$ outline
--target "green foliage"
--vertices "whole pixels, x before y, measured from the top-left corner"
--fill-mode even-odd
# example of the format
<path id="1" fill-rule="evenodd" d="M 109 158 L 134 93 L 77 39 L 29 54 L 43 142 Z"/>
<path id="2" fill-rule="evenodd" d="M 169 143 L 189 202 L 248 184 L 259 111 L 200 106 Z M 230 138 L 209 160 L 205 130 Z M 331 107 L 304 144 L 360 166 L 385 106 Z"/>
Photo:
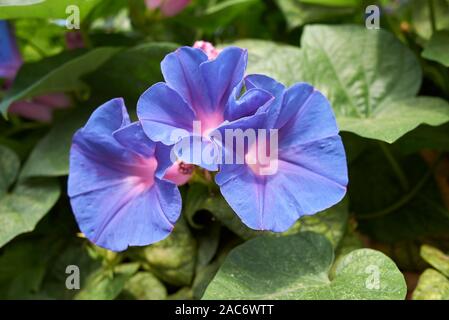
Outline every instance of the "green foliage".
<path id="1" fill-rule="evenodd" d="M 80 79 L 81 76 L 93 71 L 119 50 L 116 48 L 98 48 L 82 54 L 77 52 L 62 53 L 54 57 L 46 58 L 39 62 L 27 64 L 21 68 L 12 88 L 8 91 L 0 105 L 0 111 L 5 115 L 11 103 L 23 99 L 47 93 L 59 92 L 80 91 L 86 86 Z"/>
<path id="2" fill-rule="evenodd" d="M 143 0 L 0 0 L 0 19 L 7 19 L 13 27 L 24 63 L 14 80 L 0 79 L 0 161 L 0 299 L 371 299 L 403 299 L 407 291 L 402 273 L 419 275 L 419 282 L 411 297 L 415 299 L 449 299 L 449 157 L 449 2 L 445 0 L 378 1 L 381 11 L 380 30 L 365 29 L 367 0 L 195 0 L 176 16 L 166 18 L 160 9 L 149 10 Z M 159 65 L 165 55 L 183 45 L 191 46 L 197 40 L 210 41 L 221 49 L 229 45 L 248 49 L 248 74 L 266 74 L 289 86 L 299 82 L 309 82 L 328 98 L 334 111 L 345 147 L 349 173 L 348 194 L 342 202 L 315 215 L 301 217 L 288 231 L 281 234 L 247 228 L 221 195 L 214 182 L 214 174 L 197 169 L 187 185 L 180 187 L 183 198 L 183 213 L 172 234 L 160 243 L 116 253 L 94 246 L 80 233 L 72 212 L 66 189 L 69 170 L 69 152 L 74 132 L 83 126 L 94 109 L 111 98 L 123 97 L 134 121 L 136 101 L 146 89 L 163 79 Z M 51 123 L 42 123 L 13 114 L 9 106 L 51 93 L 65 93 L 73 104 L 66 110 L 54 110 Z M 80 7 L 80 30 L 71 30 L 71 35 L 79 37 L 84 48 L 71 50 L 65 25 L 68 4 Z M 65 283 L 69 264 L 80 267 L 80 290 L 68 290 Z"/>
<path id="3" fill-rule="evenodd" d="M 179 220 L 169 237 L 155 244 L 138 249 L 133 250 L 132 255 L 135 255 L 142 262 L 144 269 L 148 270 L 159 278 L 168 283 L 175 285 L 189 285 L 192 281 L 195 269 L 195 264 L 197 252 L 197 244 L 184 220 Z"/>
<path id="4" fill-rule="evenodd" d="M 439 31 L 432 35 L 432 36 L 428 43 L 425 47 L 423 53 L 422 51 L 422 56 L 427 59 L 438 62 L 447 67 L 449 67 L 449 31 Z"/>
<path id="5" fill-rule="evenodd" d="M 361 1 L 355 0 L 344 0 L 340 1 L 316 0 L 276 0 L 277 4 L 283 12 L 289 28 L 292 29 L 310 23 L 315 23 L 317 22 L 338 20 L 353 15 L 355 12 L 355 5 Z"/>
<path id="6" fill-rule="evenodd" d="M 71 5 L 75 5 L 79 7 L 80 15 L 83 18 L 88 15 L 89 11 L 101 1 L 99 0 L 26 0 L 25 4 L 23 0 L 0 0 L 0 6 L 2 6 L 0 13 L 0 19 L 34 18 L 41 18 L 64 19 L 68 17 L 71 12 L 67 13 L 66 8 Z"/>
<path id="7" fill-rule="evenodd" d="M 242 40 L 229 44 L 248 49 L 249 54 L 247 74 L 263 74 L 271 77 L 277 79 L 287 86 L 291 85 L 302 80 L 301 57 L 301 50 L 298 48 L 293 46 L 261 40 Z"/>
<path id="8" fill-rule="evenodd" d="M 296 235 L 277 238 L 267 237 L 259 237 L 249 241 L 235 249 L 231 252 L 218 273 L 205 292 L 204 299 L 404 299 L 406 291 L 405 280 L 393 261 L 381 253 L 370 249 L 362 249 L 354 251 L 345 256 L 338 264 L 333 279 L 329 278 L 329 271 L 333 263 L 334 255 L 330 242 L 324 237 L 314 233 L 301 233 Z"/>
<path id="9" fill-rule="evenodd" d="M 13 238 L 22 233 L 32 231 L 41 218 L 54 206 L 60 195 L 60 188 L 58 182 L 54 180 L 35 180 L 22 182 L 15 186 L 11 192 L 4 195 L 0 198 L 0 246 L 2 246 Z"/>
<path id="10" fill-rule="evenodd" d="M 449 256 L 437 249 L 428 245 L 423 245 L 421 248 L 421 254 L 422 258 L 437 270 L 432 269 L 428 269 L 420 276 L 418 284 L 413 294 L 413 300 L 449 300 Z"/>

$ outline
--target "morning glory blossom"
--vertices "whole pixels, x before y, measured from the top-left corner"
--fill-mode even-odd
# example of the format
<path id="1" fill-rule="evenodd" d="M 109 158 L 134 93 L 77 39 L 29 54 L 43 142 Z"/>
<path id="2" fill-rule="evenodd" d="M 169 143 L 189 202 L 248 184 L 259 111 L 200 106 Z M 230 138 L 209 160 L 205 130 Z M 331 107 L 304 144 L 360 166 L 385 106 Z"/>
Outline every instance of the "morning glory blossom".
<path id="1" fill-rule="evenodd" d="M 237 127 L 241 129 L 251 128 L 254 121 L 253 116 L 259 108 L 265 105 L 274 97 L 264 89 L 252 88 L 241 95 L 244 74 L 247 62 L 247 50 L 235 47 L 226 47 L 215 59 L 211 59 L 200 49 L 189 47 L 182 47 L 174 52 L 167 55 L 161 63 L 161 67 L 165 82 L 158 83 L 150 87 L 140 98 L 137 105 L 137 112 L 139 119 L 146 134 L 150 139 L 168 146 L 174 146 L 173 151 L 179 159 L 186 163 L 198 165 L 208 170 L 217 171 L 219 160 L 208 162 L 194 154 L 195 146 L 200 144 L 200 152 L 204 150 L 212 150 L 216 157 L 220 157 L 216 151 L 222 147 L 213 139 L 217 128 L 225 129 L 229 127 Z M 186 132 L 187 136 L 177 138 L 172 135 L 179 130 Z M 195 123 L 199 123 L 200 129 L 195 131 Z M 169 167 L 172 162 L 164 163 L 164 167 Z"/>
<path id="2" fill-rule="evenodd" d="M 9 78 L 14 78 L 18 69 L 19 69 L 22 63 L 22 59 L 19 52 L 16 41 L 13 31 L 8 22 L 4 20 L 0 20 L 0 78 L 11 79 Z"/>
<path id="3" fill-rule="evenodd" d="M 102 247 L 115 251 L 125 250 L 129 246 L 147 245 L 162 240 L 170 234 L 181 212 L 181 197 L 176 185 L 171 182 L 158 178 L 154 175 L 158 169 L 158 156 L 164 154 L 164 147 L 149 140 L 143 132 L 139 122 L 131 123 L 122 99 L 113 99 L 100 106 L 91 116 L 86 125 L 75 133 L 70 153 L 70 171 L 68 183 L 68 193 L 76 219 L 81 230 L 90 241 Z"/>
<path id="4" fill-rule="evenodd" d="M 72 105 L 71 99 L 63 93 L 50 93 L 45 95 L 19 101 L 12 103 L 8 109 L 8 113 L 15 114 L 33 120 L 41 122 L 51 122 L 54 110 L 66 108 Z M 18 71 L 21 67 L 23 63 L 13 30 L 7 21 L 0 20 L 0 78 L 6 78 L 1 88 L 3 92 L 10 89 Z"/>
<path id="5" fill-rule="evenodd" d="M 318 91 L 307 83 L 298 83 L 288 88 L 268 77 L 260 75 L 251 75 L 246 78 L 246 87 L 268 90 L 276 99 L 266 108 L 268 116 L 260 119 L 256 126 L 268 129 L 277 129 L 278 139 L 277 155 L 265 163 L 252 162 L 248 161 L 243 164 L 223 164 L 215 179 L 225 199 L 246 225 L 253 229 L 280 232 L 286 231 L 301 216 L 313 214 L 328 208 L 337 203 L 345 196 L 348 179 L 345 152 L 333 112 L 327 99 Z M 246 149 L 245 160 L 257 158 L 258 152 L 264 153 L 268 150 L 257 151 L 260 141 L 256 141 L 256 145 L 250 146 Z M 270 166 L 277 168 L 270 174 L 263 174 L 262 170 Z"/>

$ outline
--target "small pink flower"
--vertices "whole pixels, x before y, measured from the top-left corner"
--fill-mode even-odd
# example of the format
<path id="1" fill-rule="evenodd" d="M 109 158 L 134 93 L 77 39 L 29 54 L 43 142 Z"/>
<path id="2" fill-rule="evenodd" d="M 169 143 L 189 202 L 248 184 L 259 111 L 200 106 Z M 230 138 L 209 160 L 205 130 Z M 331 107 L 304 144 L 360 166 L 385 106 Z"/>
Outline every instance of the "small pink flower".
<path id="1" fill-rule="evenodd" d="M 194 168 L 194 165 L 188 164 L 185 163 L 181 161 L 178 161 L 172 165 L 166 172 L 164 176 L 164 179 L 171 181 L 179 186 L 184 184 L 187 183 L 192 176 Z"/>
<path id="2" fill-rule="evenodd" d="M 8 111 L 13 114 L 29 119 L 47 123 L 52 121 L 52 114 L 54 109 L 61 109 L 69 107 L 71 105 L 71 101 L 69 97 L 62 93 L 55 93 L 42 96 L 35 97 L 29 100 L 18 101 L 11 104 Z"/>
<path id="3" fill-rule="evenodd" d="M 191 0 L 145 0 L 146 6 L 151 9 L 155 9 L 159 8 L 163 14 L 165 16 L 169 17 L 174 16 L 180 12 L 189 4 Z"/>
<path id="4" fill-rule="evenodd" d="M 25 118 L 42 122 L 50 122 L 52 119 L 52 113 L 53 109 L 66 108 L 71 105 L 71 101 L 69 97 L 62 93 L 54 93 L 15 102 L 9 107 L 9 112 Z M 6 21 L 0 20 L 0 78 L 5 78 L 0 90 L 6 90 L 10 89 L 18 71 L 23 63 L 12 27 Z"/>
<path id="5" fill-rule="evenodd" d="M 200 49 L 208 56 L 209 60 L 212 60 L 216 58 L 219 54 L 221 50 L 218 49 L 213 46 L 210 42 L 204 41 L 196 41 L 193 46 L 194 48 L 198 48 Z"/>
<path id="6" fill-rule="evenodd" d="M 86 46 L 85 45 L 82 34 L 80 31 L 71 31 L 65 33 L 65 39 L 66 45 L 69 50 L 80 49 L 78 48 L 83 48 Z"/>

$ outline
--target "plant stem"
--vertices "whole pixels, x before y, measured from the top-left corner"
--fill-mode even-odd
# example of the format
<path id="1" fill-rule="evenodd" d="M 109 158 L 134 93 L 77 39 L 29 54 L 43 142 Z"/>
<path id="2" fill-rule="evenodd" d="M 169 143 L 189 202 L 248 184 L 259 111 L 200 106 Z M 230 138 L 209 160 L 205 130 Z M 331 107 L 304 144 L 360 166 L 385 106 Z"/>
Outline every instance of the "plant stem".
<path id="1" fill-rule="evenodd" d="M 371 213 L 365 214 L 361 214 L 356 218 L 359 220 L 367 220 L 382 217 L 391 213 L 402 207 L 415 197 L 428 180 L 431 177 L 439 163 L 442 158 L 441 154 L 428 171 L 420 180 L 410 192 L 406 194 L 395 203 L 379 211 Z"/>
<path id="2" fill-rule="evenodd" d="M 401 186 L 404 191 L 406 191 L 410 189 L 409 185 L 408 180 L 406 176 L 401 167 L 391 152 L 386 143 L 382 142 L 379 142 L 379 145 L 384 154 L 391 166 L 396 175 Z"/>
<path id="3" fill-rule="evenodd" d="M 428 0 L 429 9 L 430 15 L 430 19 L 432 32 L 433 34 L 436 30 L 436 22 L 435 11 L 434 0 Z"/>

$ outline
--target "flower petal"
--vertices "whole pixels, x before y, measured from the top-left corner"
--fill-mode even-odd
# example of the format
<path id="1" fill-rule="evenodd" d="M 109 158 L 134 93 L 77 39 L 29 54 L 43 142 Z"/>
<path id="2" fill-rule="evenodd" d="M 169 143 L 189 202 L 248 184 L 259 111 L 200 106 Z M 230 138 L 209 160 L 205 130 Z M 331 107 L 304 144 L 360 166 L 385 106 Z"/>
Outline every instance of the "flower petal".
<path id="1" fill-rule="evenodd" d="M 156 142 L 161 142 L 167 145 L 172 145 L 175 143 L 173 135 L 178 128 L 184 130 L 188 133 L 192 132 L 195 115 L 191 108 L 186 103 L 177 92 L 164 83 L 157 83 L 144 92 L 138 101 L 137 108 L 137 114 L 146 135 L 152 140 Z"/>
<path id="2" fill-rule="evenodd" d="M 199 67 L 201 63 L 208 61 L 208 57 L 202 50 L 189 47 L 181 47 L 174 52 L 167 55 L 161 63 L 161 67 L 164 78 L 168 86 L 172 88 L 196 111 L 204 107 L 210 107 L 210 101 L 205 90 L 205 86 Z"/>
<path id="3" fill-rule="evenodd" d="M 141 143 L 145 136 L 137 133 L 138 125 L 130 125 L 128 115 L 122 99 L 114 99 L 99 107 L 92 115 L 85 126 L 75 134 L 70 154 L 70 171 L 68 185 L 68 192 L 76 219 L 82 232 L 94 243 L 114 251 L 121 251 L 132 245 L 147 245 L 165 238 L 171 231 L 175 222 L 179 216 L 181 208 L 181 200 L 179 192 L 174 184 L 155 178 L 156 160 L 152 157 L 148 157 L 152 152 L 151 144 L 148 148 Z M 119 141 L 127 137 L 137 137 L 139 141 L 124 143 L 131 149 L 126 149 Z M 114 131 L 118 141 L 113 137 Z M 137 150 L 142 146 L 144 150 Z"/>
<path id="4" fill-rule="evenodd" d="M 270 103 L 259 109 L 259 112 L 268 112 L 267 122 L 266 127 L 269 128 L 274 128 L 280 113 L 283 102 L 283 96 L 285 92 L 285 87 L 284 85 L 269 77 L 264 75 L 253 74 L 245 77 L 245 85 L 248 91 L 255 88 L 264 90 L 270 93 L 274 98 Z"/>
<path id="5" fill-rule="evenodd" d="M 13 32 L 8 22 L 4 20 L 0 20 L 0 78 L 14 78 L 18 70 L 22 64 L 22 58 L 21 58 Z"/>
<path id="6" fill-rule="evenodd" d="M 339 136 L 335 136 L 324 140 L 319 144 L 313 143 L 296 150 L 287 157 L 280 159 L 277 173 L 273 175 L 261 176 L 254 174 L 248 166 L 244 165 L 224 166 L 216 178 L 223 196 L 245 224 L 251 228 L 259 230 L 268 230 L 279 232 L 287 231 L 301 216 L 313 214 L 323 210 L 339 202 L 346 194 L 347 174 L 343 148 Z M 295 159 L 301 159 L 295 163 Z"/>
<path id="7" fill-rule="evenodd" d="M 318 140 L 328 137 L 338 135 L 338 129 L 332 109 L 327 99 L 318 91 L 308 84 L 303 83 L 299 83 L 287 89 L 284 95 L 283 104 L 276 126 L 279 130 L 280 148 L 288 149 L 291 146 Z"/>
<path id="8" fill-rule="evenodd" d="M 238 95 L 240 94 L 241 87 L 237 85 L 234 89 L 230 97 L 227 105 L 225 110 L 224 117 L 226 120 L 233 121 L 243 117 L 249 116 L 255 113 L 257 110 L 273 100 L 273 96 L 268 92 L 262 89 L 253 88 L 246 91 L 239 99 Z"/>
<path id="9" fill-rule="evenodd" d="M 143 130 L 142 126 L 140 122 L 134 122 L 117 130 L 113 132 L 113 136 L 123 147 L 143 156 L 148 158 L 154 156 L 155 151 L 156 143 L 149 139 L 145 134 Z"/>
<path id="10" fill-rule="evenodd" d="M 208 109 L 204 108 L 199 112 L 197 112 L 200 119 L 202 113 L 208 114 L 211 113 L 223 113 L 227 102 L 234 88 L 242 81 L 246 67 L 247 61 L 247 50 L 235 47 L 227 47 L 218 55 L 216 59 L 200 64 L 200 71 L 204 81 L 205 88 L 210 100 L 210 104 Z"/>
<path id="11" fill-rule="evenodd" d="M 166 238 L 172 230 L 181 209 L 181 200 L 179 192 L 174 184 L 165 181 L 157 180 L 151 188 L 141 190 L 139 185 L 129 181 L 124 180 L 120 183 L 71 198 L 71 203 L 81 230 L 91 241 L 100 246 L 115 251 L 123 251 L 129 246 L 139 246 L 151 244 Z"/>

